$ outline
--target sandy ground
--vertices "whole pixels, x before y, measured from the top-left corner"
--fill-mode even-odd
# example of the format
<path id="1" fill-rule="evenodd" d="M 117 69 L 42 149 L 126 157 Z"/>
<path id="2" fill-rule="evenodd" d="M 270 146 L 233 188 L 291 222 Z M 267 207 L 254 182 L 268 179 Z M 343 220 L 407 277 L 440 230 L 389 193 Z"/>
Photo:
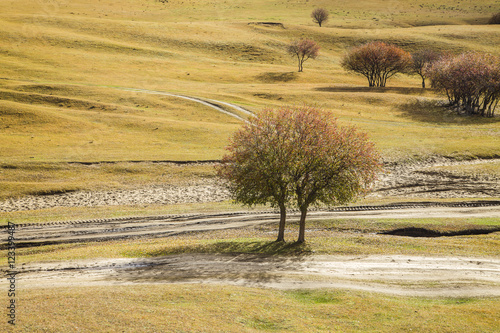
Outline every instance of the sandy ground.
<path id="1" fill-rule="evenodd" d="M 408 296 L 426 296 L 467 297 L 500 296 L 500 258 L 422 257 L 395 255 L 385 255 L 358 257 L 348 256 L 285 256 L 186 254 L 148 259 L 101 259 L 28 264 L 18 268 L 18 288 L 33 288 L 150 283 L 214 283 L 284 289 L 297 288 L 345 288 Z M 276 221 L 277 215 L 270 213 L 253 214 L 240 212 L 227 214 L 176 216 L 139 219 L 79 221 L 19 227 L 15 232 L 19 243 L 54 243 L 117 238 L 166 236 L 188 231 L 198 231 L 249 226 Z M 419 164 L 388 165 L 389 173 L 383 176 L 377 184 L 373 196 L 402 198 L 483 198 L 500 197 L 500 183 L 498 179 L 464 176 L 430 170 L 433 166 L 457 164 L 446 160 L 437 160 Z M 216 182 L 193 182 L 190 186 L 168 187 L 158 186 L 130 191 L 84 192 L 6 200 L 0 203 L 0 212 L 19 211 L 61 206 L 85 206 L 147 204 L 161 204 L 220 201 L 228 199 L 228 193 Z M 485 207 L 435 207 L 332 212 L 324 211 L 310 212 L 309 219 L 333 217 L 355 218 L 467 217 L 500 217 L 500 206 Z M 0 288 L 6 287 L 7 279 L 1 279 Z"/>
<path id="2" fill-rule="evenodd" d="M 416 163 L 389 165 L 386 168 L 387 173 L 381 176 L 379 181 L 375 184 L 374 191 L 368 196 L 380 198 L 387 197 L 404 198 L 483 198 L 500 197 L 500 179 L 491 177 L 479 176 L 466 176 L 443 172 L 436 172 L 433 168 L 437 166 L 454 165 L 464 165 L 478 163 L 494 163 L 500 167 L 500 160 L 459 162 L 441 158 L 436 158 L 428 161 Z M 0 201 L 0 212 L 6 212 L 41 209 L 58 207 L 135 205 L 146 205 L 150 204 L 163 205 L 185 203 L 218 202 L 229 199 L 229 194 L 224 186 L 218 183 L 216 179 L 208 180 L 193 179 L 190 185 L 180 186 L 166 186 L 161 184 L 132 190 L 121 190 L 94 192 L 81 191 L 63 194 L 39 196 L 30 196 Z"/>
<path id="3" fill-rule="evenodd" d="M 447 297 L 483 297 L 500 296 L 500 259 L 451 257 L 424 257 L 399 255 L 385 256 L 284 256 L 244 255 L 183 254 L 163 257 L 140 259 L 106 259 L 71 261 L 51 263 L 38 263 L 23 265 L 18 276 L 19 286 L 23 288 L 52 288 L 77 286 L 116 285 L 146 283 L 202 283 L 283 289 L 326 288 L 344 288 L 404 296 Z"/>

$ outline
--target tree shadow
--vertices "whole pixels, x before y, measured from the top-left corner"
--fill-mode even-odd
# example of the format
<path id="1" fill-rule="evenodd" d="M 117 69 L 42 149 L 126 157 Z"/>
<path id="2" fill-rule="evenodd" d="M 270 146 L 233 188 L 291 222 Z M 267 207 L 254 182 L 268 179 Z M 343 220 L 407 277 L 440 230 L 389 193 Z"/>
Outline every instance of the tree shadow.
<path id="1" fill-rule="evenodd" d="M 412 101 L 398 105 L 398 107 L 402 112 L 401 116 L 409 118 L 415 121 L 422 122 L 442 124 L 468 125 L 475 124 L 487 124 L 496 123 L 500 121 L 499 117 L 488 118 L 475 115 L 468 115 L 460 114 L 448 106 L 444 105 L 443 101 L 434 100 L 423 98 L 417 98 Z"/>
<path id="2" fill-rule="evenodd" d="M 262 284 L 279 282 L 287 271 L 294 271 L 299 270 L 306 257 L 311 251 L 306 244 L 263 241 L 250 241 L 246 242 L 228 241 L 222 241 L 204 247 L 194 246 L 181 246 L 173 250 L 163 251 L 155 251 L 145 254 L 155 256 L 154 258 L 140 258 L 121 267 L 115 268 L 113 278 L 121 281 L 137 283 L 184 283 L 227 282 L 241 284 Z"/>
<path id="3" fill-rule="evenodd" d="M 492 228 L 464 229 L 464 230 L 443 232 L 424 228 L 414 227 L 408 227 L 382 232 L 379 234 L 388 235 L 398 236 L 415 237 L 423 237 L 427 238 L 440 237 L 467 236 L 472 235 L 483 235 L 492 233 L 500 231 L 500 227 Z"/>
<path id="4" fill-rule="evenodd" d="M 374 93 L 395 93 L 409 95 L 424 95 L 430 91 L 422 88 L 412 87 L 377 87 L 355 86 L 346 86 L 344 87 L 323 87 L 315 88 L 316 91 L 329 92 L 351 92 Z"/>
<path id="5" fill-rule="evenodd" d="M 192 253 L 226 254 L 250 254 L 273 255 L 292 255 L 296 256 L 305 255 L 312 253 L 310 246 L 306 243 L 265 241 L 232 241 L 223 240 L 212 243 L 188 245 L 162 249 L 157 250 L 146 253 L 147 256 L 155 257 L 175 254 Z"/>
<path id="6" fill-rule="evenodd" d="M 254 77 L 258 80 L 265 83 L 287 82 L 289 82 L 295 80 L 298 76 L 296 72 L 267 72 Z"/>

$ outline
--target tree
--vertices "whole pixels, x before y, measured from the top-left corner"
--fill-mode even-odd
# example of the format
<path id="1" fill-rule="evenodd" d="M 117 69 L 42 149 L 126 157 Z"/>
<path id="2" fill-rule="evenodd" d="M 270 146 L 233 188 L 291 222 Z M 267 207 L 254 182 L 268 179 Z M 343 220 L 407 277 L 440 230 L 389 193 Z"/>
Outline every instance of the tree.
<path id="1" fill-rule="evenodd" d="M 217 174 L 228 182 L 229 189 L 235 201 L 246 205 L 269 204 L 273 207 L 278 207 L 280 211 L 280 221 L 277 241 L 284 241 L 287 206 L 295 206 L 301 211 L 298 242 L 305 242 L 305 221 L 309 206 L 321 203 L 329 205 L 349 202 L 367 189 L 379 170 L 378 155 L 372 143 L 368 141 L 366 134 L 358 132 L 354 127 L 339 127 L 332 114 L 313 107 L 283 107 L 279 109 L 266 109 L 249 120 L 232 138 Z"/>
<path id="2" fill-rule="evenodd" d="M 394 45 L 381 42 L 371 42 L 360 46 L 352 48 L 343 59 L 341 64 L 344 69 L 364 75 L 368 79 L 369 87 L 385 87 L 387 79 L 399 73 L 403 73 L 407 71 L 411 64 L 411 55 L 407 52 Z"/>
<path id="3" fill-rule="evenodd" d="M 423 49 L 411 54 L 412 58 L 412 71 L 417 74 L 422 78 L 422 88 L 426 87 L 425 82 L 427 71 L 426 73 L 426 68 L 431 65 L 435 62 L 439 60 L 441 56 L 441 54 L 435 51 L 428 49 Z"/>
<path id="4" fill-rule="evenodd" d="M 298 61 L 299 72 L 303 72 L 303 63 L 310 58 L 314 59 L 318 56 L 320 48 L 318 44 L 312 40 L 308 39 L 299 39 L 301 40 L 296 40 L 290 43 L 288 47 L 288 53 L 292 56 L 296 56 Z"/>
<path id="5" fill-rule="evenodd" d="M 318 24 L 319 24 L 320 28 L 322 25 L 322 23 L 327 21 L 329 17 L 329 14 L 327 10 L 323 8 L 317 8 L 312 11 L 311 16 L 312 17 L 314 22 Z"/>
<path id="6" fill-rule="evenodd" d="M 445 57 L 428 68 L 427 73 L 432 82 L 432 86 L 446 94 L 449 101 L 449 105 L 457 108 L 457 111 L 465 111 L 465 113 L 470 115 L 475 114 L 488 117 L 493 117 L 495 109 L 500 100 L 500 57 L 489 54 L 485 54 L 474 52 L 469 52 L 453 57 Z"/>

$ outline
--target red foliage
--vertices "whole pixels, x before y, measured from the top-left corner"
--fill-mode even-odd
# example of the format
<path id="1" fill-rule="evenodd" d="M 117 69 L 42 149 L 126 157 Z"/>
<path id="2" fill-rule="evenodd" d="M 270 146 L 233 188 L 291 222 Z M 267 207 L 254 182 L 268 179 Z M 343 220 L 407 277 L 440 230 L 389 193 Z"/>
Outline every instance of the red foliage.
<path id="1" fill-rule="evenodd" d="M 288 53 L 292 55 L 297 57 L 298 61 L 299 72 L 303 72 L 303 63 L 310 58 L 314 59 L 318 56 L 320 48 L 318 44 L 312 40 L 308 39 L 303 39 L 299 40 L 296 40 L 290 43 L 288 47 Z"/>
<path id="2" fill-rule="evenodd" d="M 343 59 L 341 64 L 344 69 L 364 75 L 368 79 L 369 87 L 385 87 L 387 79 L 399 73 L 406 72 L 411 65 L 412 61 L 411 56 L 409 53 L 394 45 L 381 42 L 371 42 L 360 46 L 352 48 Z"/>
<path id="3" fill-rule="evenodd" d="M 464 111 L 468 114 L 478 114 L 482 116 L 493 117 L 495 109 L 500 99 L 500 57 L 488 54 L 484 54 L 473 52 L 468 52 L 455 57 L 447 57 L 435 63 L 426 70 L 432 81 L 432 86 L 444 92 L 447 96 L 451 105 L 457 107 L 458 111 Z"/>
<path id="4" fill-rule="evenodd" d="M 300 209 L 302 213 L 299 241 L 304 241 L 304 229 L 306 213 L 309 205 L 317 203 L 330 204 L 346 203 L 365 191 L 374 179 L 379 168 L 378 155 L 372 143 L 367 140 L 366 134 L 358 132 L 354 127 L 338 127 L 335 118 L 329 113 L 313 107 L 283 107 L 279 109 L 266 109 L 260 113 L 234 135 L 218 172 L 220 176 L 229 182 L 229 188 L 235 200 L 247 205 L 264 204 L 270 203 L 273 207 L 279 207 L 281 212 L 280 229 L 277 240 L 283 240 L 287 205 L 294 205 Z"/>

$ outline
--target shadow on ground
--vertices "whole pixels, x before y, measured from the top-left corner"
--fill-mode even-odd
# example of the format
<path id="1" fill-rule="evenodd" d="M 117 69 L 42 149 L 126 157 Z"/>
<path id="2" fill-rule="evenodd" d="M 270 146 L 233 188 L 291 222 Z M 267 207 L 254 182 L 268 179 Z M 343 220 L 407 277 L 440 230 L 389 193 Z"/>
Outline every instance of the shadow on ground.
<path id="1" fill-rule="evenodd" d="M 295 80 L 297 77 L 297 73 L 295 72 L 266 72 L 256 76 L 256 79 L 262 82 L 268 83 L 281 82 L 287 82 Z"/>
<path id="2" fill-rule="evenodd" d="M 310 246 L 306 243 L 286 242 L 264 241 L 236 241 L 222 240 L 205 244 L 188 245 L 162 249 L 150 252 L 146 254 L 149 257 L 155 257 L 167 255 L 187 253 L 235 254 L 250 254 L 273 255 L 295 255 L 293 256 L 307 255 L 311 253 Z"/>
<path id="3" fill-rule="evenodd" d="M 460 236 L 479 235 L 483 235 L 492 233 L 500 231 L 500 227 L 483 229 L 468 229 L 457 231 L 442 232 L 428 229 L 424 228 L 412 227 L 408 227 L 406 228 L 401 228 L 380 233 L 384 235 L 402 236 L 411 237 L 425 237 L 429 238 L 436 237 L 445 237 Z"/>
<path id="4" fill-rule="evenodd" d="M 327 92 L 339 92 L 343 93 L 348 92 L 374 93 L 393 93 L 409 95 L 421 95 L 425 94 L 430 91 L 425 89 L 413 87 L 377 87 L 355 86 L 348 86 L 342 87 L 320 87 L 315 89 L 316 91 Z"/>
<path id="5" fill-rule="evenodd" d="M 412 101 L 399 105 L 398 107 L 402 112 L 402 116 L 409 118 L 415 121 L 431 123 L 444 124 L 466 125 L 479 124 L 485 124 L 496 123 L 500 121 L 499 117 L 489 118 L 483 117 L 476 115 L 469 115 L 459 114 L 454 110 L 449 107 L 442 105 L 442 101 L 433 100 L 424 98 L 417 98 Z"/>

